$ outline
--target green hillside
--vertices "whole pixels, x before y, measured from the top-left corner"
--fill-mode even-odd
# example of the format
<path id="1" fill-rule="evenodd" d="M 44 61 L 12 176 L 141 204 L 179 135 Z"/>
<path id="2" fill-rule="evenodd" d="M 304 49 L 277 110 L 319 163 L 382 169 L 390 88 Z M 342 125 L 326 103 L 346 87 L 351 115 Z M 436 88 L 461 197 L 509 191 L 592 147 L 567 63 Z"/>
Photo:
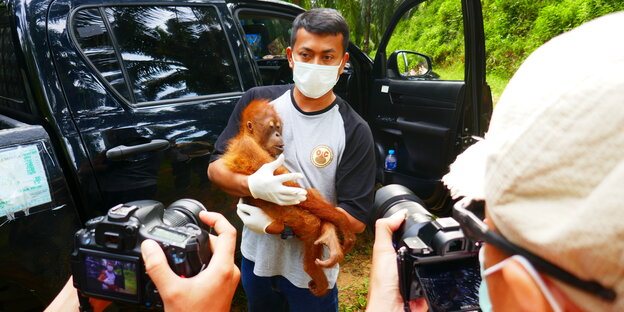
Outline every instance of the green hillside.
<path id="1" fill-rule="evenodd" d="M 486 39 L 488 81 L 492 86 L 494 95 L 497 99 L 510 78 L 527 56 L 538 47 L 553 37 L 578 26 L 585 22 L 606 14 L 624 9 L 624 1 L 618 0 L 565 0 L 519 1 L 487 0 L 483 1 L 484 27 Z"/>
<path id="2" fill-rule="evenodd" d="M 624 1 L 620 0 L 482 0 L 486 41 L 488 81 L 492 88 L 493 95 L 496 101 L 510 78 L 525 58 L 539 46 L 553 37 L 599 16 L 624 9 Z M 433 58 L 436 72 L 442 72 L 446 77 L 463 76 L 463 70 L 452 66 L 462 63 L 453 61 L 463 57 L 463 37 L 454 35 L 452 31 L 461 31 L 460 0 L 435 0 L 418 10 L 418 14 L 413 14 L 397 26 L 402 35 L 392 40 L 387 50 L 390 52 L 399 48 L 425 53 Z M 387 25 L 389 14 L 401 1 L 397 0 L 290 0 L 307 8 L 314 7 L 334 7 L 344 15 L 351 27 L 353 41 L 373 57 L 376 50 L 376 46 L 385 28 L 376 25 Z"/>

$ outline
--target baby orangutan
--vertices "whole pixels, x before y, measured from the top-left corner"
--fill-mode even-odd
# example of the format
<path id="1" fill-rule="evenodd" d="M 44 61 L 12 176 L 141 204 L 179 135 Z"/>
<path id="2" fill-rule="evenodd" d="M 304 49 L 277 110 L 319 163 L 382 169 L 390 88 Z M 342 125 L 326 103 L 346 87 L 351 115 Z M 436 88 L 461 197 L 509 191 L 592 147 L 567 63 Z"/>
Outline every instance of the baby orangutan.
<path id="1" fill-rule="evenodd" d="M 355 236 L 351 230 L 346 216 L 333 205 L 325 200 L 316 189 L 307 189 L 307 197 L 305 201 L 293 206 L 282 206 L 259 199 L 255 199 L 251 197 L 245 199 L 245 203 L 262 208 L 264 212 L 275 221 L 265 229 L 268 233 L 275 234 L 281 233 L 286 225 L 291 227 L 295 235 L 303 242 L 304 248 L 303 266 L 305 271 L 312 279 L 309 284 L 309 288 L 314 295 L 321 296 L 327 292 L 328 282 L 322 268 L 332 266 L 344 259 L 344 254 L 354 246 Z M 277 156 L 282 153 L 284 145 L 281 136 L 281 120 L 272 105 L 266 100 L 253 100 L 242 112 L 239 134 L 229 141 L 226 153 L 222 156 L 225 166 L 233 172 L 250 175 L 257 171 L 262 165 L 274 161 Z M 322 245 L 326 245 L 330 251 L 330 257 L 326 260 L 320 260 L 323 252 Z M 281 166 L 275 171 L 276 175 L 290 173 L 285 167 Z M 295 187 L 300 187 L 295 181 L 287 181 L 283 185 Z M 337 235 L 342 236 L 342 245 Z"/>

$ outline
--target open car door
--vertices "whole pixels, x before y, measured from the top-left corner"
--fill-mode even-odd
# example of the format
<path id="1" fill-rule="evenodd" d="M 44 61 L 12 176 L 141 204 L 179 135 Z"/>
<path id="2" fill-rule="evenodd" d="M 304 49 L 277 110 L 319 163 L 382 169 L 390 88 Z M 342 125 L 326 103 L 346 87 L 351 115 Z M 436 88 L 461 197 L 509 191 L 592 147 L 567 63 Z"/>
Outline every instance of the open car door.
<path id="1" fill-rule="evenodd" d="M 473 142 L 472 135 L 483 135 L 487 127 L 492 109 L 490 89 L 485 80 L 485 48 L 481 4 L 479 0 L 457 0 L 453 6 L 441 1 L 407 0 L 402 3 L 395 13 L 380 43 L 373 65 L 371 94 L 367 116 L 373 132 L 378 162 L 378 179 L 384 184 L 398 183 L 407 187 L 424 200 L 430 210 L 439 215 L 447 215 L 451 206 L 447 190 L 439 181 L 457 155 Z M 397 157 L 397 167 L 394 171 L 384 170 L 384 159 L 390 149 L 394 149 Z M 400 50 L 401 43 L 409 43 L 409 47 L 416 47 L 417 51 Z M 436 15 L 435 25 L 421 17 Z M 442 35 L 433 36 L 435 28 L 443 27 Z M 462 56 L 452 52 L 462 50 Z"/>

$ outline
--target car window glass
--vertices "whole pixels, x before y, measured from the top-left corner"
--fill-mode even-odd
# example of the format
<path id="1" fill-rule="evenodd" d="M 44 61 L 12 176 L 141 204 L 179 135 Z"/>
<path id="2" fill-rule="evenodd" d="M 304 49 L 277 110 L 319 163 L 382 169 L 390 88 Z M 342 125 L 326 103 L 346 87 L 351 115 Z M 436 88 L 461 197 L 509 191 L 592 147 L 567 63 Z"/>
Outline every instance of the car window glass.
<path id="1" fill-rule="evenodd" d="M 293 83 L 292 76 L 292 72 L 288 65 L 285 49 L 290 45 L 290 33 L 292 26 L 292 20 L 286 18 L 244 11 L 238 14 L 250 51 L 258 66 L 262 79 L 264 85 L 273 85 Z"/>
<path id="2" fill-rule="evenodd" d="M 145 102 L 198 96 L 237 91 L 242 91 L 229 45 L 216 11 L 214 7 L 152 7 L 134 6 L 132 7 L 110 7 L 105 9 L 113 34 L 116 40 L 137 102 Z"/>
<path id="3" fill-rule="evenodd" d="M 106 26 L 98 8 L 90 8 L 78 11 L 73 20 L 73 27 L 75 36 L 82 51 L 97 70 L 111 86 L 125 98 L 130 100 L 128 88 L 116 53 Z"/>
<path id="4" fill-rule="evenodd" d="M 290 38 L 290 32 L 292 25 L 292 20 L 275 17 L 241 13 L 239 18 L 247 39 L 249 45 L 255 59 L 286 58 L 285 49 L 289 46 Z"/>
<path id="5" fill-rule="evenodd" d="M 394 51 L 407 49 L 430 57 L 432 61 L 430 71 L 428 69 L 425 59 L 414 54 L 406 53 L 395 54 L 400 58 L 397 62 L 402 79 L 464 80 L 464 74 L 465 60 L 463 19 L 461 1 L 438 1 L 434 0 L 423 2 L 406 13 L 395 29 L 386 49 L 386 55 L 391 56 Z M 461 50 L 460 57 L 452 56 L 451 52 Z M 436 19 L 426 19 L 425 16 L 436 16 Z M 422 14 L 426 12 L 432 12 L 436 14 Z M 428 71 L 427 75 L 423 73 Z"/>
<path id="6" fill-rule="evenodd" d="M 82 51 L 106 81 L 125 98 L 132 103 L 139 103 L 241 91 L 241 86 L 230 49 L 216 11 L 213 7 L 157 7 L 139 6 L 121 7 L 89 8 L 78 11 L 73 20 L 74 34 Z"/>

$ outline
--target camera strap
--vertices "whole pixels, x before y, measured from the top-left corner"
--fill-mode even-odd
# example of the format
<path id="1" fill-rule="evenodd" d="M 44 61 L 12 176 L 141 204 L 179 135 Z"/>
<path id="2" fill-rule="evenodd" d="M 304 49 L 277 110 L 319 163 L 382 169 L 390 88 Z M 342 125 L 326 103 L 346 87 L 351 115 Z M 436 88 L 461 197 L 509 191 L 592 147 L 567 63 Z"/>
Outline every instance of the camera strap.
<path id="1" fill-rule="evenodd" d="M 404 302 L 404 312 L 412 312 L 409 306 L 410 294 L 410 279 L 405 277 L 410 276 L 408 270 L 408 264 L 406 263 L 407 251 L 405 247 L 401 247 L 397 253 L 397 264 L 399 281 L 399 290 Z"/>

